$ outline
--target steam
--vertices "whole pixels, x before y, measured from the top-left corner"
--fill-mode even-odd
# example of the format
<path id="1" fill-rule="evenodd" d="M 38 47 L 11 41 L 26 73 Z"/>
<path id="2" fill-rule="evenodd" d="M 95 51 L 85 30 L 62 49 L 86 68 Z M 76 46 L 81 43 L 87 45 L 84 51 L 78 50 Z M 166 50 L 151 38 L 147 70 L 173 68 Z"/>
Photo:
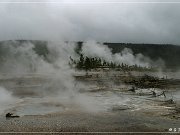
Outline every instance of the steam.
<path id="1" fill-rule="evenodd" d="M 22 87 L 26 86 L 31 88 L 33 92 L 34 92 L 35 96 L 47 98 L 54 98 L 58 102 L 68 104 L 74 104 L 74 106 L 79 106 L 81 110 L 88 111 L 98 111 L 99 109 L 94 99 L 85 94 L 79 93 L 78 90 L 86 87 L 82 84 L 75 81 L 73 76 L 75 73 L 74 69 L 70 68 L 69 63 L 69 57 L 78 57 L 74 50 L 75 46 L 76 47 L 74 43 L 56 42 L 48 42 L 47 45 L 48 53 L 46 58 L 37 54 L 34 49 L 35 45 L 31 42 L 25 42 L 21 43 L 18 41 L 11 41 L 5 43 L 1 49 L 3 50 L 4 54 L 2 54 L 1 59 L 3 59 L 0 69 L 1 73 L 1 79 L 7 79 L 13 77 L 22 78 L 28 75 L 32 75 L 36 76 L 43 77 L 43 75 L 47 75 L 47 80 L 43 78 L 46 82 L 39 83 L 40 87 L 36 88 L 30 87 L 37 84 L 32 84 L 36 81 L 31 82 L 27 82 L 24 84 L 22 84 Z M 12 88 L 7 90 L 2 89 L 0 92 L 8 97 L 7 100 L 3 100 L 3 106 L 10 99 L 18 98 L 23 96 L 24 91 L 28 91 L 26 87 L 22 90 L 20 89 L 18 94 L 16 94 L 16 90 L 13 85 Z M 29 98 L 32 98 L 32 100 L 40 99 L 33 99 L 34 97 L 30 95 Z M 4 78 L 4 74 L 8 76 L 8 78 Z M 26 101 L 26 96 L 22 99 Z M 10 92 L 11 94 L 7 93 Z M 4 110 L 6 109 L 1 109 Z"/>
<path id="2" fill-rule="evenodd" d="M 0 113 L 3 113 L 3 111 L 11 107 L 17 102 L 19 101 L 19 99 L 12 96 L 12 93 L 6 90 L 5 88 L 1 87 L 0 88 Z"/>
<path id="3" fill-rule="evenodd" d="M 0 69 L 2 73 L 22 74 L 25 73 L 48 73 L 46 74 L 54 73 L 67 70 L 71 72 L 71 71 L 68 64 L 69 58 L 69 56 L 71 56 L 74 54 L 73 49 L 74 49 L 74 45 L 68 44 L 63 42 L 61 43 L 48 42 L 47 46 L 49 53 L 46 60 L 43 55 L 42 56 L 38 55 L 34 50 L 35 46 L 32 42 L 27 42 L 21 43 L 18 41 L 11 41 L 9 42 L 5 42 L 1 47 L 2 54 L 1 55 L 1 65 Z M 49 61 L 47 61 L 48 58 Z"/>
<path id="4" fill-rule="evenodd" d="M 85 43 L 84 42 L 82 49 L 82 53 L 88 56 L 89 57 L 98 57 L 104 59 L 106 61 L 111 62 L 111 61 L 115 63 L 119 64 L 123 63 L 129 65 L 138 65 L 144 67 L 150 67 L 152 62 L 149 58 L 144 56 L 141 54 L 134 55 L 131 49 L 127 48 L 123 49 L 120 53 L 112 54 L 112 50 L 106 46 L 99 43 L 97 43 L 94 41 L 89 41 Z"/>
<path id="5" fill-rule="evenodd" d="M 22 84 L 23 89 L 18 88 L 19 94 L 15 94 L 16 90 L 14 86 L 18 84 L 14 84 L 11 88 L 5 87 L 8 85 L 4 85 L 5 89 L 0 87 L 0 92 L 3 98 L 0 101 L 0 108 L 2 105 L 2 111 L 6 110 L 6 106 L 9 107 L 9 104 L 12 103 L 18 99 L 26 100 L 26 96 L 22 98 L 23 92 L 29 90 L 25 86 L 30 87 L 30 90 L 34 92 L 39 98 L 34 98 L 31 94 L 28 98 L 32 98 L 32 100 L 42 100 L 40 98 L 47 99 L 46 102 L 51 101 L 50 99 L 54 99 L 53 102 L 58 102 L 67 105 L 73 104 L 71 105 L 80 109 L 84 111 L 92 112 L 101 111 L 100 103 L 93 97 L 87 95 L 87 93 L 82 93 L 78 92 L 82 89 L 85 90 L 89 88 L 90 84 L 84 84 L 74 79 L 73 75 L 78 73 L 81 71 L 76 71 L 69 66 L 70 56 L 74 58 L 80 57 L 76 54 L 75 49 L 76 45 L 72 42 L 55 42 L 49 41 L 46 45 L 48 51 L 46 56 L 38 54 L 35 50 L 35 43 L 28 41 L 23 42 L 15 41 L 10 41 L 5 43 L 1 48 L 2 53 L 0 57 L 1 61 L 1 65 L 0 69 L 1 73 L 8 74 L 10 78 L 11 77 L 20 78 L 29 75 L 40 77 L 42 77 L 44 81 L 40 82 L 37 81 L 37 84 L 41 87 L 35 88 L 31 87 L 36 79 L 31 82 L 30 81 Z M 83 44 L 82 49 L 82 53 L 87 56 L 94 57 L 98 57 L 110 62 L 120 63 L 124 63 L 130 65 L 137 65 L 149 67 L 152 62 L 149 58 L 145 57 L 141 54 L 134 55 L 131 49 L 126 48 L 119 53 L 113 54 L 111 49 L 104 45 L 97 43 L 94 41 L 88 41 Z M 1 74 L 1 79 L 8 79 Z M 108 85 L 115 85 L 113 83 L 111 84 L 111 79 Z M 42 76 L 46 74 L 46 77 Z"/>

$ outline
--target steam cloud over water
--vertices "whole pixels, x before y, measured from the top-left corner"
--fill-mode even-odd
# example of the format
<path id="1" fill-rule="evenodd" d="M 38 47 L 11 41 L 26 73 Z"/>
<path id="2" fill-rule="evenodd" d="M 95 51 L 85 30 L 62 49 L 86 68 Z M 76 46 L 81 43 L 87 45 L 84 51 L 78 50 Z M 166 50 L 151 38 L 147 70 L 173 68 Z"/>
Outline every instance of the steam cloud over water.
<path id="1" fill-rule="evenodd" d="M 36 90 L 30 89 L 29 91 L 34 92 L 33 96 L 50 97 L 54 97 L 54 101 L 62 102 L 68 104 L 74 103 L 79 106 L 89 111 L 96 111 L 101 109 L 93 98 L 85 94 L 79 93 L 79 89 L 87 89 L 88 86 L 76 81 L 73 76 L 77 72 L 82 72 L 80 71 L 76 71 L 69 66 L 70 56 L 74 58 L 78 59 L 79 56 L 75 53 L 75 48 L 77 47 L 75 43 L 59 42 L 47 42 L 47 44 L 42 46 L 48 50 L 46 56 L 38 54 L 34 49 L 36 46 L 33 42 L 27 41 L 19 42 L 21 41 L 6 41 L 1 47 L 1 65 L 0 69 L 1 73 L 1 79 L 8 79 L 12 77 L 20 78 L 29 75 L 33 74 L 37 76 L 40 75 L 44 75 L 49 79 L 44 83 L 39 83 L 40 87 Z M 135 64 L 143 66 L 150 66 L 151 63 L 149 63 L 150 59 L 144 57 L 140 54 L 134 56 L 132 51 L 127 48 L 121 52 L 116 54 L 112 54 L 111 50 L 107 46 L 99 44 L 93 41 L 88 41 L 83 44 L 82 49 L 82 53 L 87 56 L 97 57 L 109 61 L 113 61 L 117 63 L 121 63 L 123 62 L 129 65 Z M 19 96 L 23 96 L 27 97 L 22 93 L 27 93 L 28 89 L 26 87 L 30 87 L 34 85 L 32 79 L 24 86 L 27 86 L 21 90 L 22 89 L 18 88 L 18 95 L 16 92 L 14 87 L 11 88 L 9 83 L 6 89 L 2 89 L 1 92 L 4 96 L 7 96 L 7 100 L 10 99 L 14 100 Z M 16 83 L 21 83 L 20 81 Z"/>

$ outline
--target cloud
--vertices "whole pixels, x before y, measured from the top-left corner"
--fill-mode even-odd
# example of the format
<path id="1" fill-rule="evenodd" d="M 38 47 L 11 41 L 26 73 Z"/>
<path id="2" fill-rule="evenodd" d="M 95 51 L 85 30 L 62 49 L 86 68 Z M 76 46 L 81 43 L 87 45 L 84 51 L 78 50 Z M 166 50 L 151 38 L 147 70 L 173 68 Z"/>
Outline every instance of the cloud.
<path id="1" fill-rule="evenodd" d="M 178 4 L 156 3 L 151 4 L 143 3 L 118 3 L 107 0 L 89 1 L 85 2 L 81 0 L 63 0 L 56 3 L 52 3 L 57 1 L 47 0 L 40 3 L 6 3 L 0 4 L 0 16 L 1 20 L 0 23 L 1 35 L 0 40 L 17 39 L 25 39 L 48 40 L 69 40 L 73 41 L 82 40 L 91 40 L 113 42 L 127 42 L 150 43 L 167 43 L 180 44 L 179 34 L 180 36 L 180 28 L 177 26 L 180 22 L 180 15 L 179 13 L 180 9 Z M 29 1 L 28 0 L 22 2 L 37 2 L 31 0 Z M 128 2 L 123 0 L 120 2 Z M 136 2 L 138 1 L 133 0 L 132 2 Z M 148 3 L 148 0 L 144 1 Z M 143 2 L 142 0 L 138 2 Z M 17 0 L 14 2 L 18 2 Z"/>

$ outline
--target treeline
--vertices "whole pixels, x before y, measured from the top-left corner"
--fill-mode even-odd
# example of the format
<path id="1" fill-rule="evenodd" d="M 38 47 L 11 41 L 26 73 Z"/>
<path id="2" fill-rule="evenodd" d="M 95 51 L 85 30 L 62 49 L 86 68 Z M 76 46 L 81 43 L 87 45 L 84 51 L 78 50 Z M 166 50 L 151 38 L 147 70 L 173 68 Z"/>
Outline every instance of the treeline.
<path id="1" fill-rule="evenodd" d="M 118 64 L 114 62 L 108 62 L 100 58 L 95 57 L 91 57 L 85 56 L 82 54 L 80 54 L 80 56 L 78 60 L 74 60 L 71 56 L 70 59 L 70 63 L 69 61 L 70 66 L 79 70 L 86 70 L 86 71 L 90 70 L 95 69 L 95 70 L 99 68 L 101 69 L 105 69 L 105 68 L 117 70 L 128 71 L 151 71 L 155 70 L 154 68 L 150 67 L 151 68 L 147 67 L 143 67 L 138 65 L 128 65 L 124 63 Z"/>
<path id="2" fill-rule="evenodd" d="M 160 57 L 165 63 L 165 67 L 160 67 L 162 68 L 174 70 L 179 70 L 180 66 L 180 45 L 164 44 L 150 44 L 132 43 L 110 43 L 104 42 L 106 43 L 102 43 L 107 46 L 111 49 L 113 54 L 121 52 L 124 48 L 128 48 L 132 50 L 134 55 L 140 53 L 145 56 L 150 58 L 151 60 L 155 61 L 159 59 Z M 76 51 L 80 51 L 82 46 L 83 46 L 83 42 L 77 42 L 78 46 L 76 50 Z"/>

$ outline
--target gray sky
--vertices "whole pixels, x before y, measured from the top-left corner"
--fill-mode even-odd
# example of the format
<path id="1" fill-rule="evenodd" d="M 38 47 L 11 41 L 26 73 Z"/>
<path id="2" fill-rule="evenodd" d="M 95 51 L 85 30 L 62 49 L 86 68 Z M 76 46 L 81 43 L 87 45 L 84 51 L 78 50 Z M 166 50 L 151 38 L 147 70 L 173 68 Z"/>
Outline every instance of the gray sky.
<path id="1" fill-rule="evenodd" d="M 59 0 L 57 4 L 55 0 L 11 0 L 0 0 L 1 4 L 0 5 L 0 40 L 19 39 L 51 40 L 66 40 L 70 41 L 85 40 L 91 40 L 113 42 L 127 42 L 150 43 L 167 43 L 180 44 L 180 3 L 140 3 L 143 2 L 161 2 L 163 1 L 151 0 L 130 0 L 133 2 L 140 2 L 138 3 L 125 3 L 131 1 L 124 0 L 98 0 L 94 1 L 90 0 Z M 173 2 L 170 0 L 165 0 L 163 2 Z M 180 2 L 180 1 L 176 0 L 172 1 L 175 2 Z M 25 2 L 20 4 L 20 1 Z M 42 3 L 36 3 L 37 1 Z M 12 2 L 18 2 L 16 3 L 10 3 Z"/>

